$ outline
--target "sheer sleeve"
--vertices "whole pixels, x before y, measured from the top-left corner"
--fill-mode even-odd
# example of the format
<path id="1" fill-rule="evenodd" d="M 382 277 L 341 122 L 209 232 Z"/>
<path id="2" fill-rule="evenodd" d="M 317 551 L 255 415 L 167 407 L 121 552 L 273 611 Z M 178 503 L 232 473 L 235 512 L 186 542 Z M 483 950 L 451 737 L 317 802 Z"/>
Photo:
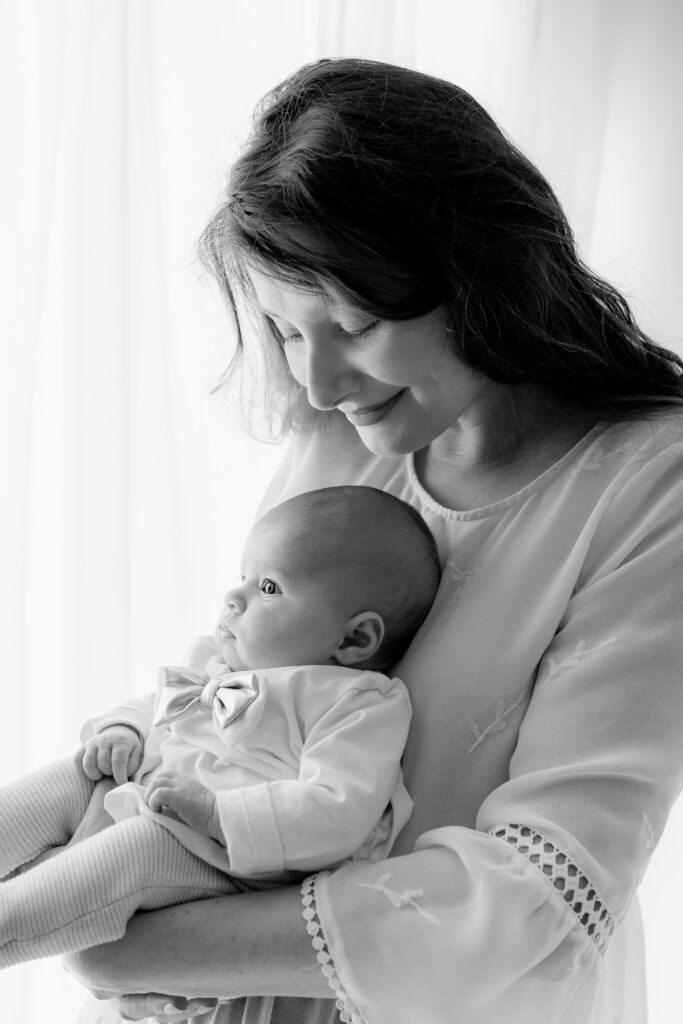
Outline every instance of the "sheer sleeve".
<path id="1" fill-rule="evenodd" d="M 581 573 L 562 620 L 540 664 L 506 782 L 493 790 L 480 807 L 475 830 L 444 826 L 421 835 L 414 853 L 370 866 L 353 864 L 319 878 L 309 894 L 332 981 L 338 987 L 348 1019 L 377 1024 L 412 1024 L 416 1020 L 447 1024 L 457 1018 L 475 1024 L 501 1020 L 576 1023 L 590 1020 L 602 955 L 615 927 L 623 919 L 683 782 L 683 515 L 683 474 L 680 454 L 669 454 L 642 463 L 607 494 L 583 559 Z"/>

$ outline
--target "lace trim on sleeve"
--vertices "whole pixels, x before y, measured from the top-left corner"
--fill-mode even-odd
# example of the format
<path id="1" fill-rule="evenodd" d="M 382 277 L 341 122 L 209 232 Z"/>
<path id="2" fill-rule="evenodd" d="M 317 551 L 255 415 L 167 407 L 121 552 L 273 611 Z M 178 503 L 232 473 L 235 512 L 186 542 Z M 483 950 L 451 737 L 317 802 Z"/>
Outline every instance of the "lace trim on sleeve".
<path id="1" fill-rule="evenodd" d="M 336 998 L 336 1005 L 340 1012 L 340 1020 L 346 1024 L 365 1024 L 357 1008 L 346 992 L 339 977 L 318 915 L 315 892 L 315 884 L 319 874 L 315 874 L 305 878 L 301 886 L 301 898 L 306 929 L 311 938 L 317 961 L 321 966 L 321 970 Z M 326 875 L 330 872 L 321 872 L 320 875 Z"/>
<path id="2" fill-rule="evenodd" d="M 492 835 L 509 843 L 539 869 L 552 887 L 565 901 L 575 914 L 601 954 L 605 952 L 609 940 L 614 930 L 614 922 L 601 896 L 576 864 L 561 850 L 545 837 L 528 826 L 510 824 L 494 826 L 487 830 Z"/>

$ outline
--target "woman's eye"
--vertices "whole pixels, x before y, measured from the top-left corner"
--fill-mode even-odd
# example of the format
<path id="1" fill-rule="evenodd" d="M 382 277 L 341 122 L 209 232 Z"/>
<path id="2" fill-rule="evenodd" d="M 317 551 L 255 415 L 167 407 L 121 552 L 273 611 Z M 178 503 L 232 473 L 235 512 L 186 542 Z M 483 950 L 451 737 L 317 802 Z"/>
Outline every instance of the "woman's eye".
<path id="1" fill-rule="evenodd" d="M 340 332 L 346 337 L 357 339 L 363 338 L 371 334 L 379 324 L 381 320 L 377 319 L 364 326 L 364 327 L 352 330 L 347 329 L 340 325 Z"/>
<path id="2" fill-rule="evenodd" d="M 282 592 L 280 588 L 274 581 L 269 579 L 264 579 L 261 584 L 261 592 L 268 596 L 272 596 Z"/>
<path id="3" fill-rule="evenodd" d="M 293 331 L 285 335 L 270 317 L 266 317 L 267 322 L 275 340 L 281 345 L 291 341 L 300 340 L 301 338 L 301 334 L 297 332 Z"/>
<path id="4" fill-rule="evenodd" d="M 281 344 L 285 344 L 292 341 L 297 341 L 302 339 L 302 335 L 298 332 L 294 332 L 284 335 L 278 329 L 278 333 Z"/>
<path id="5" fill-rule="evenodd" d="M 376 329 L 381 320 L 376 319 L 360 328 L 353 329 L 344 327 L 341 323 L 337 327 L 342 337 L 352 339 L 361 339 L 367 337 Z M 288 343 L 302 340 L 302 334 L 292 329 L 288 333 L 282 331 L 272 319 L 268 317 L 268 324 L 276 341 L 281 345 Z"/>

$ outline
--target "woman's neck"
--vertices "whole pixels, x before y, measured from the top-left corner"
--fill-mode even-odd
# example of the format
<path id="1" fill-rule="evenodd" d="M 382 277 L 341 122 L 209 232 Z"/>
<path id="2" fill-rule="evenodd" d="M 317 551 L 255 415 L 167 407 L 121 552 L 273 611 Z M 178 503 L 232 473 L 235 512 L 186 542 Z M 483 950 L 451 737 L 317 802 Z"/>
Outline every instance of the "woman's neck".
<path id="1" fill-rule="evenodd" d="M 460 510 L 469 510 L 487 505 L 511 495 L 532 481 L 566 454 L 598 422 L 595 415 L 558 406 L 548 400 L 533 387 L 514 389 L 502 388 L 492 393 L 490 407 L 476 417 L 464 418 L 451 427 L 426 448 L 416 454 L 415 463 L 419 479 L 425 488 L 441 505 Z"/>

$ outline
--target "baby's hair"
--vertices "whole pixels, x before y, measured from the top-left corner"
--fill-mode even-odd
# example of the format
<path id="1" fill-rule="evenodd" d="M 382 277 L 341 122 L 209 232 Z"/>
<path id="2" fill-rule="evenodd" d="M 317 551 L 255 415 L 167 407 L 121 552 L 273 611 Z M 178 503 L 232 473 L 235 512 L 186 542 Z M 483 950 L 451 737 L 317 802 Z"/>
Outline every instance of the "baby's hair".
<path id="1" fill-rule="evenodd" d="M 385 627 L 384 639 L 374 656 L 355 666 L 382 671 L 391 668 L 404 653 L 431 608 L 438 587 L 441 569 L 435 541 L 422 516 L 403 500 L 373 487 L 345 485 L 322 488 L 297 495 L 277 506 L 264 516 L 291 514 L 299 525 L 311 527 L 311 551 L 321 571 L 331 569 L 341 585 L 358 592 L 359 605 L 350 614 L 373 610 L 382 616 Z"/>

